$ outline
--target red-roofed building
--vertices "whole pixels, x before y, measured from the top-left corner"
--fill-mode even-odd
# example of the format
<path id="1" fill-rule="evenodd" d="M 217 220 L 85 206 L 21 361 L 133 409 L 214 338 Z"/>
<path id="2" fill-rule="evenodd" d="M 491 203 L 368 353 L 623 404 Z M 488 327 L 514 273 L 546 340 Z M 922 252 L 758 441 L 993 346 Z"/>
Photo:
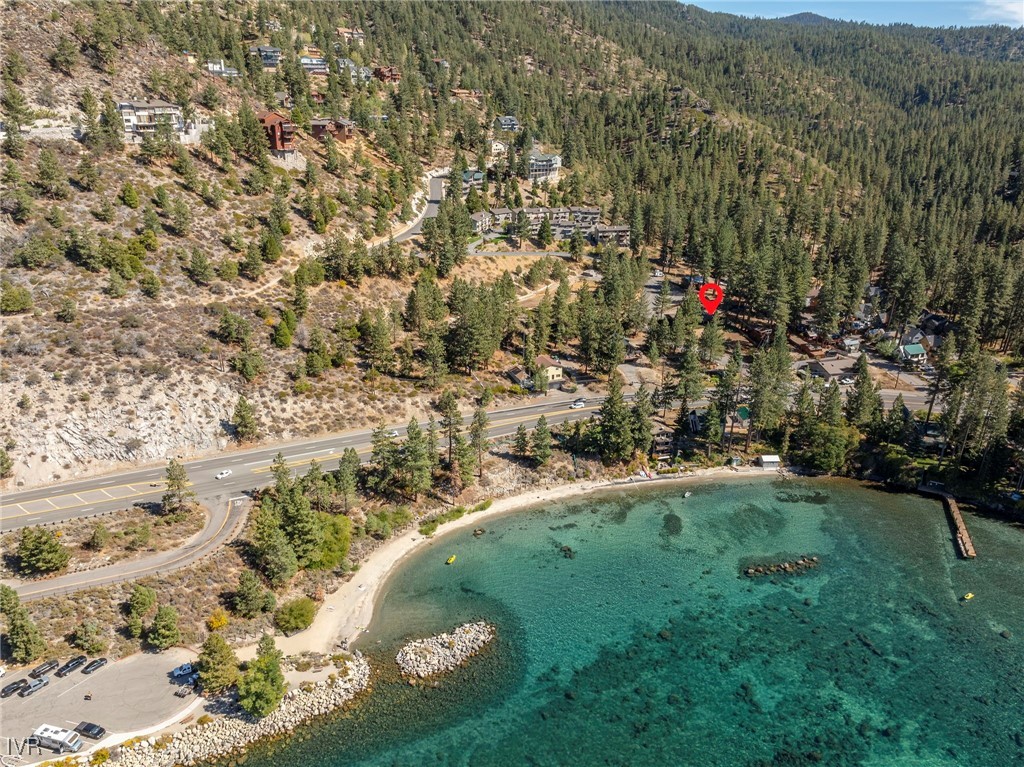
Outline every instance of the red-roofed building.
<path id="1" fill-rule="evenodd" d="M 272 153 L 279 156 L 289 154 L 295 150 L 294 142 L 295 126 L 287 117 L 277 111 L 265 111 L 257 114 L 257 118 L 264 127 Z"/>

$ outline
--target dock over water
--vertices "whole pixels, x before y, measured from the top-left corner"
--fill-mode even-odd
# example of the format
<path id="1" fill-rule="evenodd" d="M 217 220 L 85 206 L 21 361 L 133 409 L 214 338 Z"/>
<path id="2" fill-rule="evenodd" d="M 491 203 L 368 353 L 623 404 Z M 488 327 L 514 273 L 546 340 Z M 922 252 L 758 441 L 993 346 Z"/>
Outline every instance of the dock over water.
<path id="1" fill-rule="evenodd" d="M 918 491 L 923 494 L 942 497 L 943 501 L 954 537 L 954 544 L 959 558 L 973 558 L 977 556 L 971 537 L 956 500 L 949 494 L 941 490 L 923 485 L 918 485 Z"/>

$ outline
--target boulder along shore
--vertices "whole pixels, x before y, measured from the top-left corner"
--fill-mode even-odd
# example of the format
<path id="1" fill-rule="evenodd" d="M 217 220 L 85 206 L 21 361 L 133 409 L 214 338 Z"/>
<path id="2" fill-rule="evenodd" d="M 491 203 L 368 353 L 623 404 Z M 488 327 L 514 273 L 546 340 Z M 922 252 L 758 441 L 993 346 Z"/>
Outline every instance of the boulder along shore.
<path id="1" fill-rule="evenodd" d="M 277 709 L 263 719 L 256 719 L 239 710 L 235 715 L 216 719 L 208 724 L 193 726 L 161 739 L 149 738 L 129 746 L 121 746 L 118 764 L 128 767 L 188 767 L 218 759 L 240 752 L 255 742 L 287 735 L 309 720 L 340 709 L 368 686 L 370 675 L 370 664 L 357 652 L 354 659 L 347 662 L 345 675 L 334 680 L 318 682 L 306 689 L 299 688 L 288 691 Z"/>
<path id="2" fill-rule="evenodd" d="M 401 648 L 397 654 L 396 661 L 401 672 L 405 675 L 415 678 L 423 678 L 453 670 L 477 653 L 495 637 L 496 633 L 494 627 L 482 621 L 461 625 L 449 633 L 444 633 L 425 639 L 412 641 Z"/>

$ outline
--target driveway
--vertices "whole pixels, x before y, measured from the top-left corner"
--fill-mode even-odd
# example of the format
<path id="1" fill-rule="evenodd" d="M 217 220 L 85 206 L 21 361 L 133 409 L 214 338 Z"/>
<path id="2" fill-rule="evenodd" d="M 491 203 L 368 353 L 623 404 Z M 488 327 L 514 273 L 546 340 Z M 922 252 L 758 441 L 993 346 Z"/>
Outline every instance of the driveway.
<path id="1" fill-rule="evenodd" d="M 77 671 L 62 679 L 50 675 L 50 685 L 26 699 L 15 696 L 2 700 L 0 755 L 6 755 L 13 743 L 28 737 L 43 723 L 71 729 L 83 721 L 93 722 L 105 728 L 110 733 L 131 733 L 165 721 L 182 711 L 195 699 L 194 694 L 180 699 L 173 694 L 177 687 L 170 676 L 170 671 L 183 662 L 195 659 L 196 653 L 183 648 L 173 648 L 162 653 L 139 653 L 111 664 L 88 676 Z M 4 681 L 13 681 L 28 675 L 9 672 Z M 40 761 L 54 756 L 44 749 L 44 754 L 26 761 Z M 87 748 L 94 742 L 83 738 Z M 92 700 L 84 700 L 87 693 L 91 694 Z"/>

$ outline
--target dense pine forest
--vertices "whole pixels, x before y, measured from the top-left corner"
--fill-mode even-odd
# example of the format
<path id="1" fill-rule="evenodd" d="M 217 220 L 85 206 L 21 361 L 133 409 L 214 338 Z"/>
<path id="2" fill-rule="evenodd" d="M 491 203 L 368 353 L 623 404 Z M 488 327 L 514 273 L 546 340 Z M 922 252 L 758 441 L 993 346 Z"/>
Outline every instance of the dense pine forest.
<path id="1" fill-rule="evenodd" d="M 865 371 L 844 403 L 837 390 L 814 391 L 792 379 L 786 338 L 803 320 L 808 292 L 816 290 L 815 325 L 831 336 L 868 303 L 898 335 L 928 310 L 951 322 L 934 385 L 946 439 L 939 467 L 954 465 L 995 483 L 1007 477 L 1024 436 L 1024 404 L 1007 379 L 1024 352 L 1024 77 L 1024 32 L 1000 28 L 933 30 L 840 23 L 813 25 L 742 19 L 675 3 L 341 2 L 182 4 L 97 2 L 69 40 L 77 66 L 114 71 L 119 58 L 154 41 L 200 60 L 221 60 L 241 73 L 230 85 L 236 109 L 220 116 L 203 150 L 246 171 L 247 194 L 272 194 L 273 209 L 257 245 L 240 243 L 242 277 L 256 279 L 277 256 L 289 186 L 276 187 L 258 172 L 264 160 L 253 116 L 286 92 L 293 121 L 307 127 L 313 115 L 352 118 L 391 169 L 357 191 L 377 210 L 357 241 L 328 228 L 348 194 L 327 186 L 323 176 L 342 175 L 337 157 L 296 180 L 298 208 L 317 234 L 331 233 L 315 264 L 308 263 L 267 347 L 290 348 L 306 285 L 380 277 L 404 283 L 405 307 L 365 307 L 308 332 L 302 375 L 314 377 L 355 357 L 372 372 L 402 378 L 417 370 L 429 387 L 443 387 L 446 374 L 484 370 L 500 348 L 531 361 L 542 352 L 576 354 L 588 371 L 605 377 L 623 360 L 620 338 L 640 335 L 651 366 L 669 365 L 653 404 L 686 405 L 704 396 L 703 373 L 726 351 L 717 324 L 760 333 L 743 383 L 738 362 L 717 379 L 704 441 L 724 446 L 727 435 L 718 425 L 745 400 L 752 416 L 748 437 L 782 449 L 823 470 L 842 471 L 862 436 L 876 449 L 876 465 L 897 476 L 920 444 L 883 406 Z M 489 206 L 521 206 L 522 157 L 533 144 L 560 152 L 564 174 L 541 193 L 548 205 L 599 205 L 608 221 L 630 227 L 629 252 L 599 249 L 590 253 L 605 282 L 572 294 L 564 272 L 551 272 L 559 292 L 520 314 L 509 274 L 487 284 L 435 283 L 466 261 L 468 213 Z M 363 240 L 382 232 L 388 216 L 402 214 L 424 167 L 487 168 L 490 125 L 496 115 L 516 115 L 525 128 L 507 157 L 496 161 L 482 198 L 449 199 L 425 233 L 425 269 L 395 246 L 369 250 Z M 727 287 L 723 314 L 697 336 L 702 319 L 693 301 L 649 313 L 639 298 L 653 262 L 671 275 L 702 276 Z M 221 341 L 236 348 L 231 364 L 250 382 L 264 370 L 257 344 L 220 314 Z M 403 78 L 394 87 L 357 83 L 339 61 L 399 67 Z M 330 72 L 319 86 L 299 64 L 299 52 L 311 46 L 325 53 Z M 620 460 L 651 444 L 646 436 L 609 448 L 596 425 L 592 448 Z M 203 92 L 164 80 L 158 95 L 194 109 Z M 248 51 L 255 43 L 276 46 L 284 52 L 277 71 L 268 71 Z M 18 117 L 18 80 L 8 58 L 4 115 Z M 28 216 L 16 236 L 19 269 L 31 267 Z M 452 88 L 481 92 L 478 105 L 447 98 Z M 8 180 L 26 190 L 30 175 L 9 164 Z M 338 28 L 365 30 L 365 42 L 340 38 Z M 177 158 L 176 173 L 187 176 L 189 160 Z M 38 179 L 35 195 L 53 198 Z M 73 237 L 64 255 L 76 259 Z"/>

